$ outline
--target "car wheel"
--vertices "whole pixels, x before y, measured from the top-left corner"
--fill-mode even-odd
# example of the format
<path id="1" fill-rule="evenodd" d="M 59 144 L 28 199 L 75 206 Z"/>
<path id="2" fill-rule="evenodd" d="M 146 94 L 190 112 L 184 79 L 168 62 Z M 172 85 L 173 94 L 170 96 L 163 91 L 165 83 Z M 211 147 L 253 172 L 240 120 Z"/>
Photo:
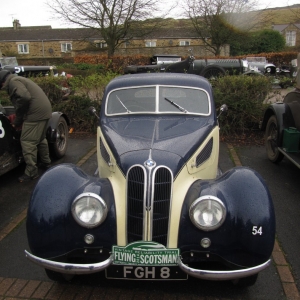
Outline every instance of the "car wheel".
<path id="1" fill-rule="evenodd" d="M 203 69 L 203 71 L 199 74 L 202 76 L 208 79 L 215 79 L 217 78 L 225 75 L 225 71 L 222 67 L 218 66 L 208 66 Z"/>
<path id="2" fill-rule="evenodd" d="M 51 281 L 62 282 L 71 281 L 74 277 L 74 275 L 61 273 L 47 269 L 45 269 L 45 271 L 49 279 L 53 280 Z"/>
<path id="3" fill-rule="evenodd" d="M 248 277 L 237 279 L 232 281 L 233 285 L 237 286 L 238 287 L 248 287 L 254 285 L 256 283 L 258 276 L 258 274 L 256 274 Z"/>
<path id="4" fill-rule="evenodd" d="M 68 127 L 66 121 L 63 117 L 60 117 L 59 120 L 57 128 L 56 141 L 52 144 L 50 144 L 53 154 L 58 158 L 60 158 L 64 156 L 66 152 L 68 143 Z"/>
<path id="5" fill-rule="evenodd" d="M 276 117 L 274 115 L 269 118 L 266 128 L 265 137 L 265 143 L 268 159 L 275 163 L 279 162 L 283 159 L 284 155 L 278 150 L 278 138 L 279 140 L 278 123 Z"/>

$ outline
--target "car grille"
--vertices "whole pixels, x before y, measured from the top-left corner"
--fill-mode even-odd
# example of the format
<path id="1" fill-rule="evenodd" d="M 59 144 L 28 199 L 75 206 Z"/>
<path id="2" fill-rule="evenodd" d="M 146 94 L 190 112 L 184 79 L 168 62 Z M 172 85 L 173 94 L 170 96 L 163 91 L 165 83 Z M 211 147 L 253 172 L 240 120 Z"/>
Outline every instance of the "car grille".
<path id="1" fill-rule="evenodd" d="M 164 167 L 157 167 L 152 173 L 141 166 L 135 166 L 128 171 L 127 182 L 128 186 L 127 191 L 127 239 L 128 243 L 135 241 L 146 239 L 160 243 L 166 246 L 167 244 L 168 229 L 169 225 L 169 215 L 171 199 L 171 195 L 173 178 L 170 170 Z M 144 233 L 150 231 L 145 228 L 146 225 L 150 227 L 151 236 L 147 238 L 145 237 Z M 153 191 L 153 193 L 148 194 L 146 191 Z M 147 180 L 150 175 L 151 180 Z M 144 218 L 149 218 L 149 222 Z"/>

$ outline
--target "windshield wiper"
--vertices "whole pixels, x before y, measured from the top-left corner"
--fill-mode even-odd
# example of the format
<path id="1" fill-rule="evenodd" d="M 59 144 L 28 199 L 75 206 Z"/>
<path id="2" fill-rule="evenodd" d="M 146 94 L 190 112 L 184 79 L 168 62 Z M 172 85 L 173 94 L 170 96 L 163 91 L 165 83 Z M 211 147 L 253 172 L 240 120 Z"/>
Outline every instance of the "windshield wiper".
<path id="1" fill-rule="evenodd" d="M 188 113 L 188 111 L 173 101 L 165 97 L 164 99 L 171 103 L 171 104 L 177 108 L 181 111 L 185 113 Z"/>
<path id="2" fill-rule="evenodd" d="M 126 109 L 127 113 L 131 113 L 130 109 L 129 111 L 128 109 L 116 94 L 116 97 L 123 107 Z"/>

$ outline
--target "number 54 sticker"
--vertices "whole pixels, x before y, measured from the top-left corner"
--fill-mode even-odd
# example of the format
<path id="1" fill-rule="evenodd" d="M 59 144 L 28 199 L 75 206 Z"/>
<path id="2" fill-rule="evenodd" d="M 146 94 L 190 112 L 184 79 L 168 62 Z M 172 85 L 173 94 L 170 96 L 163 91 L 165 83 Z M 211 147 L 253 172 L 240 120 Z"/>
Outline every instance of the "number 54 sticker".
<path id="1" fill-rule="evenodd" d="M 252 229 L 252 235 L 258 235 L 256 234 L 262 235 L 263 231 L 262 233 L 262 226 L 253 226 Z"/>

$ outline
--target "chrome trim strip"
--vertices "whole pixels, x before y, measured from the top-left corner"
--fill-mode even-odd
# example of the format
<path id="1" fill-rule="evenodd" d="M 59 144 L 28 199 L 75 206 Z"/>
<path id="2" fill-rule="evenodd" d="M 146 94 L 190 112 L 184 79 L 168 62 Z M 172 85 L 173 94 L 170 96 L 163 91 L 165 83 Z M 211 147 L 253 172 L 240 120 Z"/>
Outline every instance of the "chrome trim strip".
<path id="1" fill-rule="evenodd" d="M 253 267 L 244 269 L 227 271 L 218 271 L 204 270 L 196 269 L 189 267 L 182 262 L 180 257 L 178 257 L 178 265 L 182 271 L 193 277 L 209 280 L 230 280 L 237 279 L 254 275 L 258 273 L 270 265 L 271 261 L 271 259 L 260 265 Z"/>
<path id="2" fill-rule="evenodd" d="M 25 250 L 25 257 L 27 258 L 34 263 L 44 268 L 61 273 L 68 274 L 90 274 L 102 271 L 109 267 L 113 262 L 113 254 L 111 254 L 109 258 L 102 262 L 89 264 L 76 264 L 60 262 L 53 261 L 46 259 L 41 258 L 34 255 Z"/>

